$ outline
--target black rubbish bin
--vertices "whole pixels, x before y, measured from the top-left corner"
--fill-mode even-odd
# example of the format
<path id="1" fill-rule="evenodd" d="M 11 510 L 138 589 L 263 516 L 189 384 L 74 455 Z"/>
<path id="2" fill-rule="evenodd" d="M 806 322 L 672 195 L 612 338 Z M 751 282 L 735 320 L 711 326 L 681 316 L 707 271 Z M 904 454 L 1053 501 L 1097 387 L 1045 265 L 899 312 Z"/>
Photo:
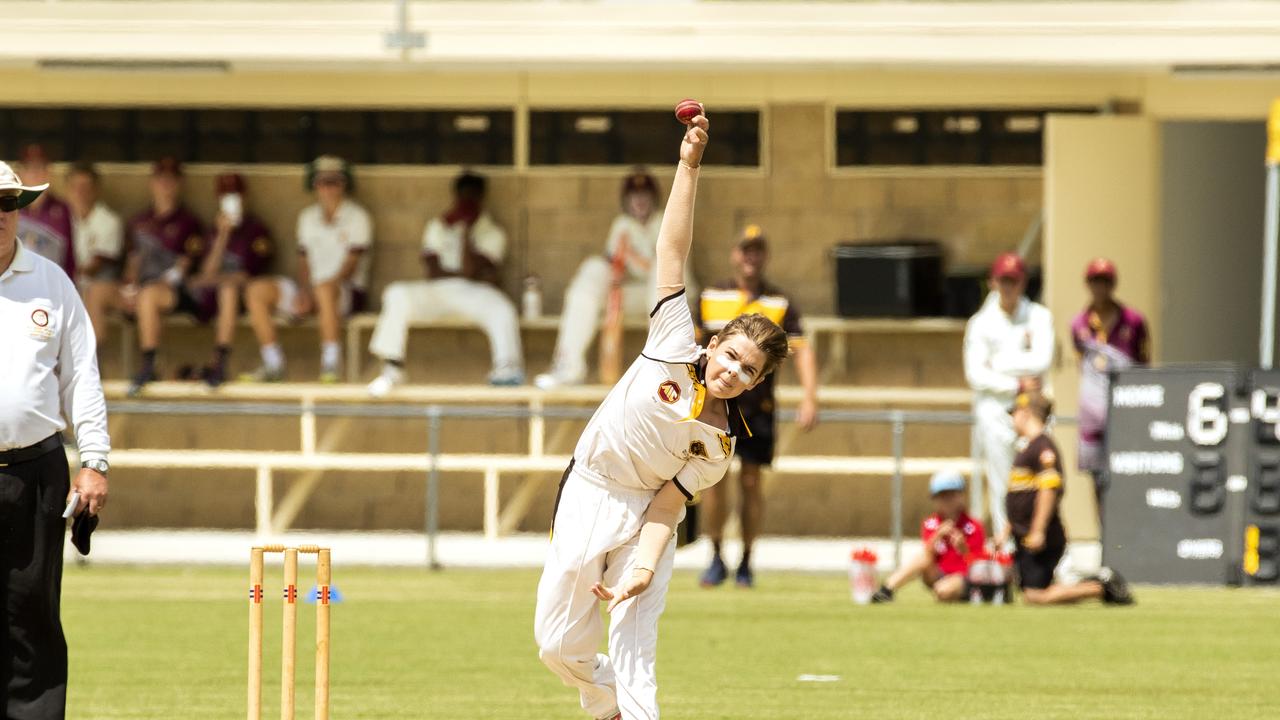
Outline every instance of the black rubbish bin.
<path id="1" fill-rule="evenodd" d="M 941 244 L 935 241 L 902 240 L 885 242 L 841 243 L 832 250 L 835 258 L 837 310 L 842 317 L 930 317 L 943 315 L 944 306 L 944 259 Z"/>

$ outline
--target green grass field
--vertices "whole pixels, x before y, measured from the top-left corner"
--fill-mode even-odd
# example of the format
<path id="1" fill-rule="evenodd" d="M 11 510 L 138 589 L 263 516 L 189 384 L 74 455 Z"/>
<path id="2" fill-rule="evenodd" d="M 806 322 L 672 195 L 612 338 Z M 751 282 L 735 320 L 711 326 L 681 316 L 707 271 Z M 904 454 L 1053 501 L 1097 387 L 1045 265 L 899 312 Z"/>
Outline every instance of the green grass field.
<path id="1" fill-rule="evenodd" d="M 678 574 L 663 622 L 658 674 L 664 719 L 984 718 L 1227 719 L 1276 717 L 1280 707 L 1280 593 L 1254 590 L 1138 588 L 1139 606 L 1132 608 L 937 607 L 914 588 L 892 606 L 852 607 L 842 576 L 766 573 L 755 591 L 697 589 L 692 574 Z M 576 697 L 537 661 L 530 630 L 536 571 L 421 571 L 338 567 L 334 581 L 347 598 L 333 609 L 333 718 L 579 719 Z M 239 569 L 67 567 L 63 611 L 71 652 L 70 718 L 235 718 L 245 712 L 246 574 Z M 278 717 L 279 590 L 274 582 L 268 586 L 265 717 Z M 312 605 L 300 608 L 298 717 L 310 717 Z M 798 682 L 800 674 L 839 675 L 837 683 Z M 267 571 L 278 584 L 279 567 Z"/>

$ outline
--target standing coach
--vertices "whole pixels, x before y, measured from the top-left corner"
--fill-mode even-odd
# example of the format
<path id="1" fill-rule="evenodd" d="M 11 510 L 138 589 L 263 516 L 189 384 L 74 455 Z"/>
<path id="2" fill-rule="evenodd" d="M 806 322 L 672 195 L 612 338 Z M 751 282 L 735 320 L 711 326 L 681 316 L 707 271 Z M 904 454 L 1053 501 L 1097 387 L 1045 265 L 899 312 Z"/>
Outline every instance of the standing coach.
<path id="1" fill-rule="evenodd" d="M 16 242 L 20 208 L 34 200 L 48 185 L 24 186 L 9 165 L 0 162 L 0 327 L 4 332 L 5 351 L 0 354 L 0 530 L 5 538 L 0 548 L 0 592 L 4 600 L 4 632 L 0 636 L 0 681 L 5 717 L 15 720 L 56 720 L 66 716 L 67 648 L 60 621 L 60 595 L 65 522 L 63 515 L 73 489 L 81 497 L 73 512 L 96 515 L 106 502 L 109 441 L 105 405 L 97 366 L 95 336 L 85 308 L 70 278 L 59 267 Z M 83 464 L 71 483 L 61 436 L 64 414 L 72 423 Z"/>

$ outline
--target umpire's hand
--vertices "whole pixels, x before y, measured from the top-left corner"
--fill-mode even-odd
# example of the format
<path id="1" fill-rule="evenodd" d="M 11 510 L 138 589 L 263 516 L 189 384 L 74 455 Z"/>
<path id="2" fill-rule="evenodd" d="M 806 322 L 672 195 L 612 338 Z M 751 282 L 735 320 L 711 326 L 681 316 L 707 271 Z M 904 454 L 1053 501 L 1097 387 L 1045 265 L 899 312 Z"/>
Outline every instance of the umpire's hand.
<path id="1" fill-rule="evenodd" d="M 105 476 L 89 468 L 81 468 L 71 484 L 71 492 L 80 492 L 80 503 L 73 514 L 78 515 L 87 508 L 90 515 L 97 515 L 105 506 L 108 494 L 108 481 Z M 68 501 L 71 497 L 69 492 Z"/>

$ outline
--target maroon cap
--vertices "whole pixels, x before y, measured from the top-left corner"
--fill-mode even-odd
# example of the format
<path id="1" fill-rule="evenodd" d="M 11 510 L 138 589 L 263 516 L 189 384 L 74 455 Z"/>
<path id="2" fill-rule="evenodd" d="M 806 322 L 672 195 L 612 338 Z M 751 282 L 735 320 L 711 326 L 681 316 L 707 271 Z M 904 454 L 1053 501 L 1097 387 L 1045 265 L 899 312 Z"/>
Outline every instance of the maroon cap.
<path id="1" fill-rule="evenodd" d="M 245 190 L 245 182 L 242 176 L 237 173 L 224 173 L 217 176 L 215 180 L 215 193 L 220 196 L 227 194 L 243 194 Z"/>
<path id="2" fill-rule="evenodd" d="M 25 165 L 38 164 L 48 164 L 48 158 L 46 153 L 42 146 L 36 143 L 32 143 L 25 146 L 22 151 L 20 157 L 21 162 Z"/>
<path id="3" fill-rule="evenodd" d="M 168 174 L 177 177 L 182 177 L 183 174 L 181 162 L 175 157 L 171 156 L 163 156 L 155 161 L 152 167 L 152 175 Z"/>
<path id="4" fill-rule="evenodd" d="M 1117 277 L 1117 273 L 1116 268 L 1113 262 L 1106 258 L 1099 257 L 1094 259 L 1087 265 L 1085 276 L 1086 281 L 1097 279 L 1104 279 L 1115 281 Z"/>
<path id="5" fill-rule="evenodd" d="M 633 192 L 647 192 L 657 197 L 658 191 L 657 183 L 653 176 L 642 170 L 635 170 L 623 180 L 622 193 L 624 197 Z"/>
<path id="6" fill-rule="evenodd" d="M 996 258 L 991 267 L 990 278 L 995 279 L 1010 278 L 1021 280 L 1026 277 L 1026 268 L 1023 259 L 1015 253 L 1003 253 Z"/>

